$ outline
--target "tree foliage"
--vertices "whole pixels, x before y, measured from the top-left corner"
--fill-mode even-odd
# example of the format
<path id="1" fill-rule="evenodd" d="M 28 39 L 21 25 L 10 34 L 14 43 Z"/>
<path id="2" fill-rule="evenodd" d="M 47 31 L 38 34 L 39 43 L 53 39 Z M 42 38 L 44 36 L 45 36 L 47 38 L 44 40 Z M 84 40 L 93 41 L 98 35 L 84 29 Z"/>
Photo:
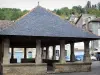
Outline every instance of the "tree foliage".
<path id="1" fill-rule="evenodd" d="M 21 11 L 20 9 L 12 8 L 0 8 L 0 20 L 16 20 L 17 19 L 28 12 L 28 10 Z"/>
<path id="2" fill-rule="evenodd" d="M 89 8 L 91 8 L 91 1 L 88 1 L 86 5 L 87 10 Z"/>
<path id="3" fill-rule="evenodd" d="M 69 9 L 66 7 L 59 9 L 55 9 L 54 12 L 59 15 L 60 15 L 61 17 L 66 19 L 65 17 L 71 17 L 69 16 L 72 14 L 74 14 L 78 16 L 81 14 L 86 14 L 97 15 L 95 16 L 100 17 L 100 2 L 96 4 L 92 5 L 91 2 L 92 1 L 88 1 L 86 5 L 86 7 L 85 5 L 82 9 L 82 6 L 73 6 L 72 9 Z M 62 17 L 62 16 L 66 16 L 64 17 Z M 55 10 L 56 10 L 56 11 L 55 12 Z M 66 14 L 65 15 L 65 13 L 66 13 Z"/>
<path id="4" fill-rule="evenodd" d="M 98 6 L 98 10 L 100 10 L 100 2 L 96 5 Z"/>

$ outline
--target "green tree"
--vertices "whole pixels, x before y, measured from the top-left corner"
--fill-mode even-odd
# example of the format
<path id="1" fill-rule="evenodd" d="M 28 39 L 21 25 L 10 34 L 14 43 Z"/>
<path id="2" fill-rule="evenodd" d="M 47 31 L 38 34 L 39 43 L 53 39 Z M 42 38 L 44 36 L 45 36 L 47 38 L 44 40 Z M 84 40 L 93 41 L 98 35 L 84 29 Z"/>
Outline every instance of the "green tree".
<path id="1" fill-rule="evenodd" d="M 91 1 L 88 1 L 85 7 L 85 13 L 87 13 L 90 8 L 91 10 L 92 5 L 91 7 Z"/>
<path id="2" fill-rule="evenodd" d="M 2 10 L 2 8 L 0 8 L 0 19 L 3 20 L 5 19 L 4 14 Z"/>
<path id="3" fill-rule="evenodd" d="M 66 20 L 70 15 L 70 9 L 69 11 L 68 7 L 63 7 L 65 8 L 61 8 L 62 15 L 62 17 L 63 15 Z"/>
<path id="4" fill-rule="evenodd" d="M 84 9 L 80 6 L 73 6 L 72 8 L 72 12 L 77 13 L 75 14 L 79 14 L 84 13 Z"/>
<path id="5" fill-rule="evenodd" d="M 22 16 L 22 11 L 19 9 L 13 8 L 13 9 L 12 13 L 13 11 L 12 15 L 11 20 L 15 20 Z"/>
<path id="6" fill-rule="evenodd" d="M 56 12 L 56 14 L 61 15 L 62 15 L 61 9 L 60 11 L 59 8 Z"/>
<path id="7" fill-rule="evenodd" d="M 91 8 L 91 1 L 88 1 L 86 5 L 86 8 Z"/>
<path id="8" fill-rule="evenodd" d="M 0 20 L 16 20 L 17 19 L 28 12 L 28 10 L 21 11 L 20 9 L 12 8 L 0 8 Z"/>
<path id="9" fill-rule="evenodd" d="M 97 5 L 99 10 L 100 10 L 100 1 Z"/>
<path id="10" fill-rule="evenodd" d="M 95 4 L 96 5 L 92 5 L 92 9 L 97 9 L 97 5 Z"/>
<path id="11" fill-rule="evenodd" d="M 100 17 L 100 10 L 96 9 L 89 9 L 88 12 L 88 14 L 95 15 L 98 17 Z"/>

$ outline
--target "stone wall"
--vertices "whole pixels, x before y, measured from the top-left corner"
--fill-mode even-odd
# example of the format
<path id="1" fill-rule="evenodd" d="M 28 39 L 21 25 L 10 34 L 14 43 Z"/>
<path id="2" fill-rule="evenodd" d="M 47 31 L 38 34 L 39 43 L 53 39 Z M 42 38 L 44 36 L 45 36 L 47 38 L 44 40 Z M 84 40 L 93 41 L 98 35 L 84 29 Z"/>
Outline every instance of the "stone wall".
<path id="1" fill-rule="evenodd" d="M 50 73 L 48 72 L 47 71 L 47 65 L 45 64 L 38 64 L 38 65 L 34 63 L 35 64 L 31 63 L 26 63 L 22 64 L 15 64 L 3 65 L 3 75 L 49 75 L 46 73 Z M 57 73 L 72 72 L 86 72 L 91 71 L 91 63 L 88 63 L 84 62 L 86 63 L 82 62 L 68 62 L 64 64 L 56 63 L 54 65 L 54 72 L 52 73 Z"/>
<path id="2" fill-rule="evenodd" d="M 47 71 L 47 67 L 46 64 L 37 64 L 39 65 L 33 64 L 12 64 L 8 65 L 3 65 L 3 75 L 45 75 Z"/>
<path id="3" fill-rule="evenodd" d="M 55 63 L 55 65 L 54 63 L 55 73 L 59 73 L 68 72 L 86 72 L 91 71 L 91 63 L 87 63 L 79 62 L 68 62 L 65 64 Z"/>

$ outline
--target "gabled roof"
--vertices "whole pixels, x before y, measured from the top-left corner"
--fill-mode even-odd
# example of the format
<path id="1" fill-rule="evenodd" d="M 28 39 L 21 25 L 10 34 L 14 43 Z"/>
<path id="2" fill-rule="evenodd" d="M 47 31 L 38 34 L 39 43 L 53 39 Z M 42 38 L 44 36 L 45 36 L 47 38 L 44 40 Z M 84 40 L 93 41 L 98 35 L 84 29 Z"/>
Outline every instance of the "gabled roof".
<path id="1" fill-rule="evenodd" d="M 37 36 L 52 37 L 74 37 L 78 38 L 76 37 L 85 38 L 100 38 L 100 37 L 97 36 L 91 33 L 86 32 L 82 30 L 79 28 L 75 27 L 72 25 L 67 21 L 65 21 L 58 16 L 49 11 L 48 11 L 44 8 L 40 6 L 38 6 L 35 8 L 27 14 L 15 22 L 15 25 L 12 26 L 6 29 L 1 31 L 0 34 L 1 35 L 11 35 L 26 36 Z"/>

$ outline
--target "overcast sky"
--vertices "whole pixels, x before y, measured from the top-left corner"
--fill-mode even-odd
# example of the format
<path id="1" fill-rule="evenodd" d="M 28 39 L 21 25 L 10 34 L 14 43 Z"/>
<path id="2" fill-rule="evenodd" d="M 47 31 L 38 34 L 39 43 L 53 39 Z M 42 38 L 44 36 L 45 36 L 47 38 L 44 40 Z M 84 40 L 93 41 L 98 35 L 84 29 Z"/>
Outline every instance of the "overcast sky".
<path id="1" fill-rule="evenodd" d="M 67 7 L 72 8 L 72 6 L 82 5 L 80 6 L 84 7 L 85 6 L 88 0 L 4 0 L 0 0 L 0 8 L 19 8 L 23 10 L 25 9 L 29 10 L 37 6 L 38 5 L 38 1 L 40 2 L 40 6 L 42 6 L 43 7 L 51 10 L 63 7 Z M 98 4 L 96 3 L 100 2 L 100 0 L 89 0 L 93 3 L 91 4 Z"/>

